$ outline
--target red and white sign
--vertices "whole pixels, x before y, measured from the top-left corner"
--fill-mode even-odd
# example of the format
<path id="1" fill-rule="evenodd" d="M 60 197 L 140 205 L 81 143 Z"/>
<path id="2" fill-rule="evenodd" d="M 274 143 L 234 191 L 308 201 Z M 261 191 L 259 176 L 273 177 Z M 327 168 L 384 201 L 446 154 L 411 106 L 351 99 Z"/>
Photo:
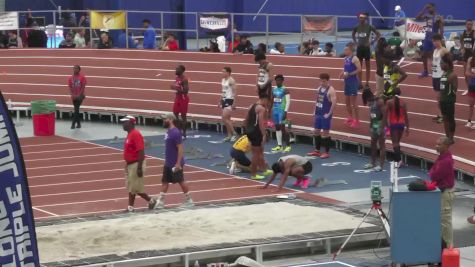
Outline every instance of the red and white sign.
<path id="1" fill-rule="evenodd" d="M 407 39 L 419 40 L 423 40 L 425 38 L 426 30 L 425 28 L 426 24 L 425 22 L 421 22 L 415 21 L 411 19 L 407 19 L 405 24 L 403 24 L 397 27 L 397 29 L 399 32 L 401 37 Z"/>

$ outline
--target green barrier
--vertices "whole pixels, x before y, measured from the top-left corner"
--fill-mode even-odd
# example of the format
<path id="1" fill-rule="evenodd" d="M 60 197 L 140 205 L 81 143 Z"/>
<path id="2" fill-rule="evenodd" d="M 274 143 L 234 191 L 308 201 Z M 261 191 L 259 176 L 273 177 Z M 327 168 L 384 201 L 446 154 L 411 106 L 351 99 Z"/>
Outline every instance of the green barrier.
<path id="1" fill-rule="evenodd" d="M 31 102 L 31 107 L 32 115 L 37 114 L 48 114 L 56 112 L 56 101 L 54 100 L 37 100 Z"/>

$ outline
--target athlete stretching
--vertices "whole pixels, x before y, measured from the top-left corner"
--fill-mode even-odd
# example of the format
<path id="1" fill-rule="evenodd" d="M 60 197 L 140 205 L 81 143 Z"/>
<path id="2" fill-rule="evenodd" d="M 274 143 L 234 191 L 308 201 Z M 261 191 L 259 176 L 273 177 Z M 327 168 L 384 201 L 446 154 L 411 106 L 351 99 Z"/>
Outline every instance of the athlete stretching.
<path id="1" fill-rule="evenodd" d="M 272 116 L 274 124 L 276 128 L 276 132 L 277 146 L 272 149 L 273 152 L 280 152 L 282 151 L 287 152 L 291 151 L 290 143 L 290 139 L 288 134 L 286 130 L 284 121 L 286 120 L 289 107 L 290 103 L 290 95 L 288 91 L 283 84 L 284 76 L 278 73 L 275 78 L 276 86 L 273 90 L 273 107 Z M 282 145 L 283 137 L 286 145 L 284 149 Z"/>
<path id="2" fill-rule="evenodd" d="M 315 110 L 314 126 L 315 142 L 315 150 L 307 154 L 309 156 L 313 156 L 323 158 L 329 158 L 329 153 L 331 142 L 330 132 L 332 117 L 334 109 L 337 104 L 337 99 L 335 89 L 329 85 L 329 81 L 330 77 L 328 73 L 321 73 L 320 76 L 321 84 L 317 91 L 317 100 Z M 320 152 L 321 145 L 325 148 L 325 152 L 322 155 Z"/>
<path id="3" fill-rule="evenodd" d="M 236 95 L 236 83 L 231 74 L 232 71 L 230 67 L 223 67 L 222 92 L 222 96 L 218 105 L 222 108 L 222 120 L 226 127 L 227 135 L 223 140 L 225 142 L 229 141 L 234 142 L 237 138 L 237 134 L 233 126 L 233 121 L 232 123 L 231 117 L 232 111 L 236 109 L 236 105 L 235 101 Z"/>

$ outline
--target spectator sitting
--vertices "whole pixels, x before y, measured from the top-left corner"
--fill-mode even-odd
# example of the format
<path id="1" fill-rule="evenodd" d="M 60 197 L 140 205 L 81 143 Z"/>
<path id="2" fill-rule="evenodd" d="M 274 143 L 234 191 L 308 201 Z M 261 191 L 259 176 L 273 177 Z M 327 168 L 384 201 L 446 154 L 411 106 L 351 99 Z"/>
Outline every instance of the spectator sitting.
<path id="1" fill-rule="evenodd" d="M 393 31 L 392 37 L 387 40 L 389 41 L 387 41 L 391 49 L 396 56 L 396 60 L 401 58 L 403 55 L 403 51 L 401 47 L 402 42 L 399 32 L 395 31 L 394 33 Z"/>
<path id="2" fill-rule="evenodd" d="M 85 29 L 80 29 L 75 35 L 74 39 L 74 43 L 76 46 L 76 48 L 86 48 L 86 41 L 85 36 L 86 32 Z"/>
<path id="3" fill-rule="evenodd" d="M 454 61 L 462 61 L 462 48 L 460 40 L 460 37 L 456 36 L 453 38 L 454 44 L 450 49 L 450 52 Z"/>
<path id="4" fill-rule="evenodd" d="M 217 41 L 215 39 L 211 39 L 213 40 L 210 40 L 210 45 L 208 49 L 208 47 L 202 48 L 201 47 L 200 52 L 215 52 L 219 53 L 220 51 L 220 50 L 218 46 Z"/>
<path id="5" fill-rule="evenodd" d="M 46 48 L 47 46 L 48 38 L 44 30 L 41 30 L 37 22 L 35 20 L 32 24 L 33 30 L 30 31 L 28 37 L 28 47 L 37 48 Z"/>
<path id="6" fill-rule="evenodd" d="M 328 42 L 327 44 L 326 42 L 324 49 L 323 48 L 324 56 L 331 57 L 335 57 L 336 55 L 336 50 L 334 49 L 334 45 L 332 43 Z"/>
<path id="7" fill-rule="evenodd" d="M 256 55 L 260 53 L 266 54 L 267 52 L 267 45 L 263 43 L 259 43 L 257 46 L 257 48 L 254 52 L 255 56 Z"/>
<path id="8" fill-rule="evenodd" d="M 230 43 L 229 42 L 228 48 L 228 52 L 232 53 L 237 47 L 240 43 L 241 37 L 239 34 L 235 33 L 234 34 L 234 40 L 232 44 Z"/>
<path id="9" fill-rule="evenodd" d="M 4 33 L 3 31 L 0 31 L 0 49 L 4 49 L 8 48 L 8 38 Z"/>
<path id="10" fill-rule="evenodd" d="M 179 50 L 179 46 L 177 40 L 176 40 L 174 35 L 170 33 L 167 36 L 166 41 L 162 44 L 161 49 L 162 50 L 172 51 L 176 51 Z"/>
<path id="11" fill-rule="evenodd" d="M 72 32 L 68 32 L 65 37 L 66 37 L 65 40 L 64 40 L 59 44 L 59 48 L 75 48 L 76 46 L 74 42 L 74 41 L 73 37 Z"/>
<path id="12" fill-rule="evenodd" d="M 418 45 L 417 46 L 417 41 L 413 39 L 409 39 L 409 41 L 402 44 L 401 47 L 403 50 L 403 52 L 405 59 L 408 59 L 416 61 L 420 61 L 421 59 L 420 49 Z"/>
<path id="13" fill-rule="evenodd" d="M 156 47 L 156 34 L 155 30 L 151 24 L 150 20 L 146 19 L 144 19 L 142 23 L 143 23 L 143 27 L 146 29 L 143 34 L 144 37 L 143 42 L 143 48 L 146 49 L 155 49 Z"/>
<path id="14" fill-rule="evenodd" d="M 253 52 L 254 52 L 252 43 L 249 41 L 247 36 L 242 34 L 239 45 L 232 51 L 236 53 L 249 54 L 253 54 Z"/>
<path id="15" fill-rule="evenodd" d="M 131 49 L 136 49 L 137 47 L 137 45 L 133 39 L 130 35 L 130 33 L 128 37 L 125 30 L 122 30 L 121 34 L 119 35 L 118 40 L 117 47 L 120 48 L 127 48 L 127 42 L 128 44 L 128 48 Z"/>
<path id="16" fill-rule="evenodd" d="M 276 48 L 271 49 L 269 53 L 272 54 L 285 54 L 285 47 L 282 43 L 278 42 L 276 42 L 274 47 Z"/>
<path id="17" fill-rule="evenodd" d="M 65 40 L 66 38 L 68 33 L 72 32 L 71 28 L 73 28 L 77 26 L 76 23 L 75 19 L 76 19 L 74 14 L 69 12 L 63 12 L 62 27 L 63 25 L 63 36 Z"/>
<path id="18" fill-rule="evenodd" d="M 17 31 L 9 31 L 8 33 L 9 39 L 8 37 L 8 42 L 7 47 L 10 48 L 23 48 L 23 44 L 21 38 L 17 36 Z"/>
<path id="19" fill-rule="evenodd" d="M 318 40 L 314 40 L 312 39 L 309 43 L 308 49 L 304 51 L 304 55 L 309 56 L 314 56 L 321 55 L 323 54 L 323 50 L 319 47 L 320 44 Z"/>
<path id="20" fill-rule="evenodd" d="M 304 42 L 300 45 L 298 46 L 298 50 L 301 55 L 305 54 L 304 53 L 308 48 L 310 44 L 310 42 L 306 41 Z"/>
<path id="21" fill-rule="evenodd" d="M 111 41 L 108 33 L 104 32 L 101 35 L 100 41 L 97 48 L 100 49 L 111 49 L 112 47 L 112 41 Z"/>

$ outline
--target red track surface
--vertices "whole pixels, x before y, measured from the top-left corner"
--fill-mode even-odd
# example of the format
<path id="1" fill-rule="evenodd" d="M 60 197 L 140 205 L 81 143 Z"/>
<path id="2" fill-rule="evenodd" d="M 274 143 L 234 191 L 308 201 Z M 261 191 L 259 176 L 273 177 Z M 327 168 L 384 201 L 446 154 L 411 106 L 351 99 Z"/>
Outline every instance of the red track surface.
<path id="1" fill-rule="evenodd" d="M 243 117 L 247 108 L 255 99 L 256 66 L 251 56 L 240 56 L 225 54 L 213 54 L 178 52 L 107 50 L 6 50 L 0 51 L 0 74 L 0 85 L 6 97 L 19 102 L 28 102 L 34 99 L 55 99 L 62 104 L 70 104 L 70 99 L 65 85 L 73 64 L 80 64 L 88 78 L 87 98 L 84 105 L 92 107 L 132 109 L 138 111 L 170 111 L 174 94 L 168 87 L 174 78 L 174 68 L 179 62 L 187 66 L 187 76 L 191 79 L 191 95 L 190 112 L 196 114 L 220 116 L 220 111 L 217 107 L 220 91 L 221 70 L 223 66 L 231 66 L 238 84 L 237 117 Z M 268 56 L 275 66 L 275 73 L 283 73 L 286 77 L 286 85 L 291 90 L 292 100 L 289 116 L 295 125 L 312 127 L 312 112 L 314 108 L 315 89 L 318 84 L 317 74 L 325 71 L 331 74 L 333 84 L 337 90 L 340 104 L 337 108 L 334 130 L 366 136 L 368 125 L 365 121 L 359 129 L 351 129 L 342 125 L 346 114 L 343 104 L 342 81 L 336 79 L 341 69 L 342 59 L 289 56 Z M 442 125 L 434 124 L 430 119 L 439 112 L 431 86 L 431 79 L 420 79 L 415 76 L 420 70 L 420 63 L 413 63 L 403 68 L 409 73 L 409 77 L 402 86 L 403 95 L 409 107 L 412 131 L 410 136 L 402 141 L 413 146 L 410 152 L 434 159 L 433 153 L 418 150 L 433 147 L 437 137 L 443 134 Z M 473 153 L 475 146 L 474 133 L 463 127 L 468 109 L 466 97 L 459 96 L 456 111 L 457 124 L 456 143 L 453 149 L 458 160 L 458 167 L 474 174 Z M 359 111 L 362 119 L 367 120 L 367 108 L 363 107 Z M 464 81 L 460 79 L 460 86 L 464 88 Z M 458 66 L 459 77 L 463 73 Z"/>
<path id="2" fill-rule="evenodd" d="M 124 211 L 127 206 L 127 192 L 125 188 L 124 165 L 121 151 L 116 149 L 60 137 L 36 137 L 20 139 L 27 168 L 30 191 L 33 204 L 34 215 L 37 220 L 76 216 L 83 216 Z M 185 176 L 189 184 L 193 199 L 198 204 L 244 200 L 279 195 L 271 189 L 261 190 L 262 183 L 196 167 L 185 166 Z M 146 190 L 149 194 L 158 195 L 160 187 L 163 160 L 150 157 L 147 161 L 146 182 Z M 177 186 L 172 186 L 165 200 L 168 207 L 178 205 L 184 200 L 183 195 Z M 295 192 L 302 197 L 328 203 L 337 203 L 337 201 L 300 192 Z M 145 208 L 146 204 L 142 199 L 136 198 L 136 207 Z M 278 194 L 294 192 L 290 190 L 285 190 Z"/>

